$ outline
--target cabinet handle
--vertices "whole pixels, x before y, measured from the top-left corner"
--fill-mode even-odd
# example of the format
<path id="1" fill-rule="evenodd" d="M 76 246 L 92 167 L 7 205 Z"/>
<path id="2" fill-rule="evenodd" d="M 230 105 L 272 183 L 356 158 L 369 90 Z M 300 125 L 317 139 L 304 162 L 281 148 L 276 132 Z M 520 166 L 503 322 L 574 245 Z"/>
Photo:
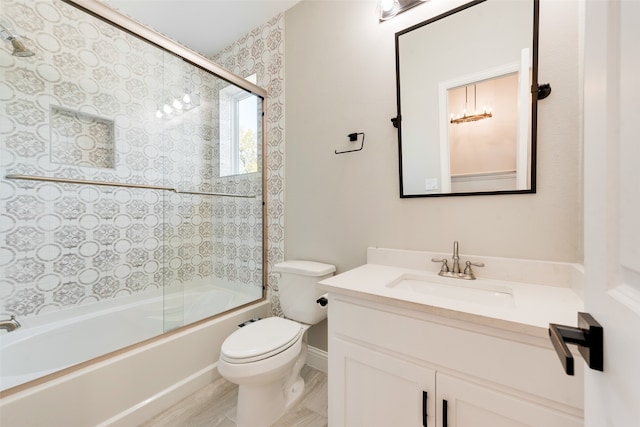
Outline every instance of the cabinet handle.
<path id="1" fill-rule="evenodd" d="M 423 427 L 428 427 L 428 415 L 427 411 L 428 405 L 428 394 L 425 390 L 422 393 L 422 419 Z"/>
<path id="2" fill-rule="evenodd" d="M 579 351 L 591 369 L 603 371 L 603 330 L 601 325 L 588 313 L 578 313 L 578 328 L 555 324 L 549 324 L 549 335 L 554 348 L 560 359 L 566 374 L 569 375 L 574 375 L 574 359 L 566 344 L 577 344 Z"/>
<path id="3" fill-rule="evenodd" d="M 448 403 L 446 399 L 443 399 L 443 403 L 442 407 L 443 411 L 442 418 L 442 427 L 447 427 L 448 425 Z"/>

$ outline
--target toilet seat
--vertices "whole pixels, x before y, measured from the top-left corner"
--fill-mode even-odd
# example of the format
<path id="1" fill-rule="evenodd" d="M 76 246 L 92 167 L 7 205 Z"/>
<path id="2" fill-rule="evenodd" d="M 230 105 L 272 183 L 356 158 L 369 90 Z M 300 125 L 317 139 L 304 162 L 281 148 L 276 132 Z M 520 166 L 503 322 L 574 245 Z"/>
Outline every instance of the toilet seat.
<path id="1" fill-rule="evenodd" d="M 270 317 L 249 324 L 233 332 L 223 343 L 221 349 L 221 359 L 227 362 L 237 364 L 248 363 L 266 359 L 287 349 L 300 339 L 304 331 L 302 325 L 294 321 L 278 317 Z"/>

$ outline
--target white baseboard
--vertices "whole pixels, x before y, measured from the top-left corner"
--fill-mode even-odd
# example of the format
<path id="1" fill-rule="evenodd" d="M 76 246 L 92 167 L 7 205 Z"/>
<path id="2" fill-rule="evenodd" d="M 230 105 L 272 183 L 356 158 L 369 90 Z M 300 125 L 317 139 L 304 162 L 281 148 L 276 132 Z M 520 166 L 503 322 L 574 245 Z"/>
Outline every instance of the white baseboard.
<path id="1" fill-rule="evenodd" d="M 309 366 L 322 372 L 327 373 L 328 371 L 328 353 L 325 351 L 312 346 L 308 346 L 308 351 L 306 363 Z"/>

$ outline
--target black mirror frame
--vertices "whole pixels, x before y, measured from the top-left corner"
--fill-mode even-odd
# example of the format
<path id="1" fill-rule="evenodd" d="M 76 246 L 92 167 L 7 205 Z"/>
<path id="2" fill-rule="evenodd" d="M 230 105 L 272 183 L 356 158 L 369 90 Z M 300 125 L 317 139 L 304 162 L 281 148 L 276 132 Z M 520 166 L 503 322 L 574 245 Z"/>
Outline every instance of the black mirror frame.
<path id="1" fill-rule="evenodd" d="M 395 34 L 396 85 L 397 91 L 397 116 L 390 119 L 393 126 L 397 128 L 399 161 L 399 182 L 400 198 L 444 197 L 482 195 L 527 194 L 536 193 L 537 153 L 537 109 L 538 99 L 544 99 L 550 94 L 551 88 L 549 84 L 539 85 L 538 80 L 539 21 L 539 0 L 532 0 L 533 4 L 532 80 L 531 85 L 531 166 L 530 189 L 522 190 L 505 190 L 478 192 L 443 193 L 427 194 L 404 194 L 403 184 L 402 155 L 402 122 L 400 80 L 399 36 L 472 7 L 488 0 L 474 0 L 437 16 L 424 21 L 400 31 Z"/>

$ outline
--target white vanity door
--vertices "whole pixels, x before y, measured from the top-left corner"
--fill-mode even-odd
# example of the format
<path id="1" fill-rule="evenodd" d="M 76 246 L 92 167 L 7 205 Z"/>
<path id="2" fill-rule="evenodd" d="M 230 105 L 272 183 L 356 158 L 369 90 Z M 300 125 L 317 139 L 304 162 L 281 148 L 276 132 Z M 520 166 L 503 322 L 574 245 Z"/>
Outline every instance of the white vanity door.
<path id="1" fill-rule="evenodd" d="M 342 383 L 340 388 L 330 387 L 330 401 L 329 426 L 334 427 L 381 427 L 400 426 L 404 427 L 435 426 L 435 371 L 414 363 L 345 341 L 334 338 L 330 342 L 333 363 L 329 367 L 331 374 L 330 380 Z M 427 420 L 423 420 L 423 408 L 426 399 Z"/>
<path id="2" fill-rule="evenodd" d="M 604 340 L 604 372 L 585 369 L 585 423 L 587 427 L 613 426 L 618 427 L 640 427 L 640 170 L 638 163 L 640 156 L 640 79 L 640 58 L 638 54 L 638 42 L 640 38 L 640 1 L 586 1 L 585 6 L 584 156 L 585 166 L 584 201 L 585 216 L 585 276 L 586 280 L 585 309 L 603 326 Z"/>
<path id="3" fill-rule="evenodd" d="M 533 401 L 518 397 L 511 393 L 504 393 L 445 374 L 437 372 L 437 427 L 541 427 L 583 427 L 583 419 L 554 410 L 548 406 L 541 405 Z"/>

